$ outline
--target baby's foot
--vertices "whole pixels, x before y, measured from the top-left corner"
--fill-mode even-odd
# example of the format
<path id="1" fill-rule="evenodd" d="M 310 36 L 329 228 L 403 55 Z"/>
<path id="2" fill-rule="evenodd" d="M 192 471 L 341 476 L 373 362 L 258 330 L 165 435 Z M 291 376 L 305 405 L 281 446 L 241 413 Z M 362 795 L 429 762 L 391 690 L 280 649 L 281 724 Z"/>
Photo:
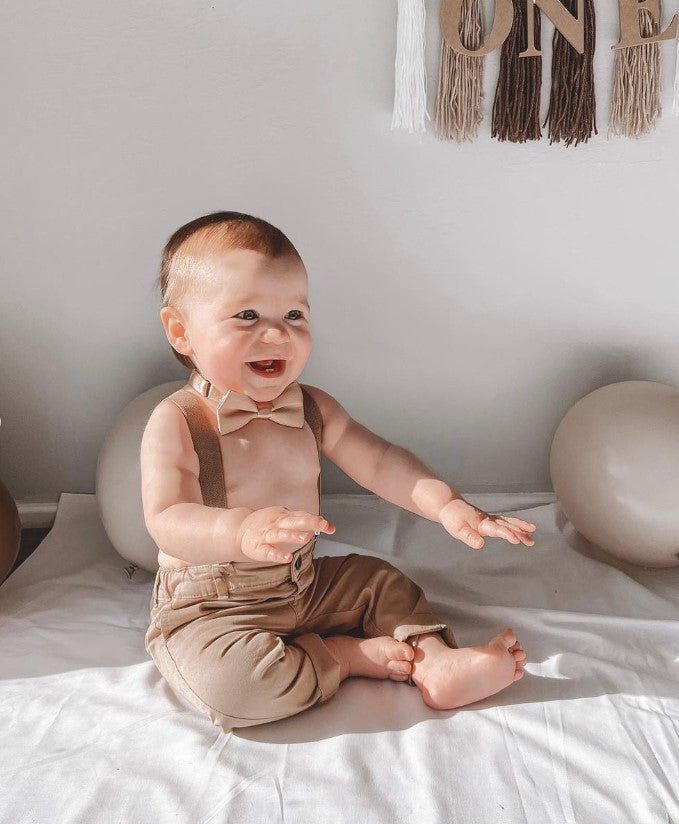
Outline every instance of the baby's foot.
<path id="1" fill-rule="evenodd" d="M 498 692 L 522 677 L 526 656 L 512 629 L 508 628 L 491 639 L 488 645 L 453 649 L 447 646 L 438 635 L 421 637 L 412 667 L 412 679 L 421 690 L 425 703 L 435 709 L 449 709 L 470 704 Z"/>
<path id="2" fill-rule="evenodd" d="M 389 678 L 396 681 L 406 681 L 411 673 L 414 650 L 410 644 L 398 641 L 391 636 L 384 636 L 363 639 L 345 635 L 335 635 L 322 638 L 333 658 L 340 664 L 341 681 L 350 676 L 363 676 L 378 679 Z"/>

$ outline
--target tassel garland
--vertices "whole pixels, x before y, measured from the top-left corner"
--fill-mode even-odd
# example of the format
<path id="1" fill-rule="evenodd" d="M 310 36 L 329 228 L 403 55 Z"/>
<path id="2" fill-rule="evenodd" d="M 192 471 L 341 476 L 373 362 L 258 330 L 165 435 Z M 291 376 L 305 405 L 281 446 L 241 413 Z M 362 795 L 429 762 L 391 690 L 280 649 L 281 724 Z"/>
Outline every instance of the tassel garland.
<path id="1" fill-rule="evenodd" d="M 595 94 L 593 70 L 593 60 L 595 45 L 595 16 L 593 0 L 584 0 L 584 53 L 580 54 L 555 27 L 552 50 L 551 89 L 548 113 L 544 125 L 549 124 L 548 129 L 550 144 L 563 140 L 566 147 L 587 141 L 593 132 L 597 134 L 595 115 Z M 577 0 L 563 0 L 565 7 L 570 13 L 575 14 L 577 9 Z"/>
<path id="2" fill-rule="evenodd" d="M 540 94 L 542 67 L 542 56 L 518 57 L 527 47 L 527 0 L 513 0 L 514 16 L 511 30 L 501 49 L 500 67 L 493 108 L 491 135 L 501 141 L 522 142 L 541 139 L 540 120 Z M 528 0 L 534 19 L 535 48 L 540 48 L 540 33 L 541 25 L 539 9 Z"/>
<path id="3" fill-rule="evenodd" d="M 481 103 L 483 96 L 482 86 L 483 78 L 484 56 L 476 57 L 462 54 L 456 51 L 442 37 L 441 46 L 436 115 L 436 133 L 439 140 L 470 141 L 477 137 L 479 125 L 482 119 Z M 483 27 L 480 0 L 463 0 L 460 27 L 460 40 L 464 47 L 470 50 L 477 50 L 481 43 Z"/>
<path id="4" fill-rule="evenodd" d="M 550 144 L 563 141 L 566 147 L 587 142 L 597 131 L 595 86 L 593 65 L 596 37 L 595 0 L 496 0 L 494 19 L 488 39 L 484 42 L 482 0 L 440 0 L 441 43 L 435 121 L 436 135 L 440 140 L 469 141 L 476 139 L 482 118 L 483 82 L 485 55 L 501 46 L 500 65 L 491 114 L 491 137 L 517 143 L 541 139 L 540 113 L 542 68 L 540 5 L 553 23 L 550 102 L 543 126 L 547 128 Z M 661 32 L 661 0 L 619 0 L 620 38 L 615 46 L 612 95 L 608 132 L 613 134 L 637 138 L 651 131 L 661 113 L 661 79 L 660 42 L 677 38 L 679 14 Z M 396 46 L 394 104 L 391 128 L 424 133 L 427 119 L 427 79 L 425 61 L 425 0 L 397 0 L 397 39 Z M 673 93 L 673 113 L 679 117 L 679 46 L 678 42 Z"/>
<path id="5" fill-rule="evenodd" d="M 424 56 L 425 50 L 425 0 L 398 0 L 397 27 L 397 39 L 395 69 L 395 95 L 391 129 L 407 129 L 409 133 L 421 133 L 426 131 L 425 118 L 431 119 L 426 110 L 426 73 Z"/>
<path id="6" fill-rule="evenodd" d="M 660 44 L 656 42 L 617 49 L 615 54 L 613 96 L 609 127 L 611 133 L 628 137 L 638 137 L 650 131 L 661 111 L 660 88 Z M 647 10 L 639 9 L 641 33 L 644 38 L 659 33 L 659 27 Z"/>

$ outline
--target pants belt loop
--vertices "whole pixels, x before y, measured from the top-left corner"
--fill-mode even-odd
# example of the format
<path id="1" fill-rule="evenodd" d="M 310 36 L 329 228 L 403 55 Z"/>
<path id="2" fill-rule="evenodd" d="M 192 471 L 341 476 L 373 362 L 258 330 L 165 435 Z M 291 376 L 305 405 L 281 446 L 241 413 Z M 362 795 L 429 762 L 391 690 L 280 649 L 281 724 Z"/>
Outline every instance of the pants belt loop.
<path id="1" fill-rule="evenodd" d="M 227 591 L 221 594 L 228 597 L 228 596 L 231 591 L 231 587 L 230 580 L 234 573 L 234 569 L 233 562 L 227 562 L 220 564 L 221 572 L 220 577 Z"/>

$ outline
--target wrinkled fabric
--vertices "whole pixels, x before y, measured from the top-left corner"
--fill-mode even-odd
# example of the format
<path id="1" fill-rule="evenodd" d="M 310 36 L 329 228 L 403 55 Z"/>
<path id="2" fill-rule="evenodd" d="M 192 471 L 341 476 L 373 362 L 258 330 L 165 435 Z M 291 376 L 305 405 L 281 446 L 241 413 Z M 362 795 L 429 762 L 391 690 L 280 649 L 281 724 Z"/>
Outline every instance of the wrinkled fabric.
<path id="1" fill-rule="evenodd" d="M 460 647 L 484 643 L 507 625 L 513 628 L 528 654 L 524 677 L 496 695 L 451 712 L 428 709 L 417 689 L 392 680 L 346 679 L 332 699 L 281 721 L 224 732 L 169 687 L 143 648 L 154 576 L 137 569 L 130 579 L 101 526 L 94 496 L 63 493 L 53 529 L 39 547 L 0 588 L 0 824 L 169 821 L 202 824 L 217 822 L 338 822 L 506 824 L 597 824 L 614 820 L 661 824 L 679 821 L 677 746 L 679 725 L 679 569 L 647 570 L 615 561 L 579 538 L 551 496 L 466 494 L 467 500 L 490 512 L 511 512 L 538 525 L 535 548 L 487 538 L 485 549 L 475 552 L 447 534 L 442 526 L 399 509 L 372 495 L 325 495 L 322 510 L 338 530 L 317 540 L 316 555 L 332 557 L 355 553 L 381 557 L 403 571 L 421 587 L 436 614 L 453 628 Z"/>

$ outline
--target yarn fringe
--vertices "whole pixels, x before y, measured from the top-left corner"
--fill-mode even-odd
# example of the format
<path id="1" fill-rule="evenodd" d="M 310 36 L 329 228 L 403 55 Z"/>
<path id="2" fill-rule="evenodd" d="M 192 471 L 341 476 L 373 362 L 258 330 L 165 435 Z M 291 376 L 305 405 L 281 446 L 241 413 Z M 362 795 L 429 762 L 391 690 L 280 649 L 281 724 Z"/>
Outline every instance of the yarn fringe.
<path id="1" fill-rule="evenodd" d="M 482 118 L 481 102 L 483 97 L 482 85 L 483 81 L 484 57 L 476 57 L 457 53 L 442 37 L 441 46 L 436 111 L 436 135 L 441 140 L 453 140 L 458 142 L 471 141 L 478 136 L 478 128 Z M 463 0 L 459 33 L 462 44 L 469 50 L 477 49 L 481 46 L 483 24 L 480 0 Z"/>
<path id="2" fill-rule="evenodd" d="M 609 126 L 609 132 L 616 135 L 631 137 L 638 137 L 652 130 L 661 111 L 660 80 L 661 76 L 660 61 L 660 44 L 656 42 L 616 49 L 614 68 L 613 95 Z M 643 37 L 659 34 L 659 24 L 654 22 L 650 13 L 644 9 L 640 9 L 640 30 Z"/>
<path id="3" fill-rule="evenodd" d="M 431 119 L 426 109 L 426 71 L 424 55 L 425 51 L 425 0 L 398 0 L 396 57 L 395 64 L 395 95 L 391 129 L 405 129 L 410 133 L 421 133 L 426 131 L 425 117 Z"/>
<path id="4" fill-rule="evenodd" d="M 510 32 L 501 49 L 500 66 L 493 107 L 491 136 L 501 141 L 522 142 L 541 139 L 540 120 L 540 97 L 542 66 L 542 56 L 518 57 L 527 47 L 527 17 L 526 0 L 513 0 L 514 16 Z M 535 45 L 539 48 L 541 27 L 539 8 L 533 4 Z"/>
<path id="5" fill-rule="evenodd" d="M 595 45 L 595 13 L 593 0 L 584 0 L 584 51 L 581 55 L 555 27 L 553 38 L 550 99 L 548 112 L 543 126 L 548 125 L 550 144 L 563 140 L 566 147 L 588 141 L 593 132 L 597 135 L 595 90 L 593 72 L 593 60 Z M 577 0 L 562 0 L 567 11 L 573 14 L 577 12 Z"/>

